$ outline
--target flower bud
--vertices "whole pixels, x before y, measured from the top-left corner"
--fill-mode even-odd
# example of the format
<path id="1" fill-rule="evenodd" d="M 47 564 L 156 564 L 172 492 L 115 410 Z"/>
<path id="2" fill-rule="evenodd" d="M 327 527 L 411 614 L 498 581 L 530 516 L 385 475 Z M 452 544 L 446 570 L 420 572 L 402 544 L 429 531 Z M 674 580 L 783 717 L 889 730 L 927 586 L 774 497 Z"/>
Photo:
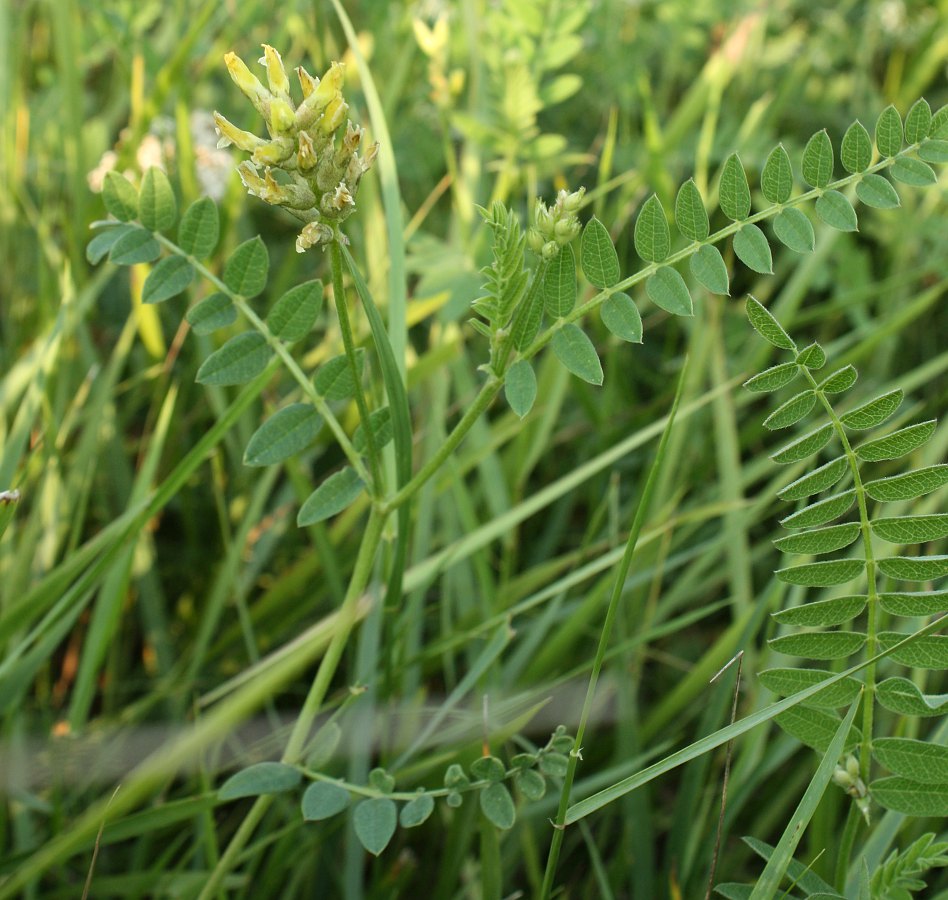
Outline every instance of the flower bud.
<path id="1" fill-rule="evenodd" d="M 260 196 L 262 191 L 266 189 L 265 182 L 259 175 L 253 163 L 249 161 L 244 161 L 238 165 L 237 170 L 239 177 L 249 193 L 255 196 Z"/>
<path id="2" fill-rule="evenodd" d="M 315 167 L 318 161 L 312 139 L 307 132 L 301 131 L 298 136 L 299 147 L 297 156 L 298 166 L 301 171 L 308 171 Z"/>
<path id="3" fill-rule="evenodd" d="M 315 91 L 319 84 L 319 79 L 309 74 L 303 66 L 297 66 L 296 71 L 301 87 L 304 100 L 308 97 Z"/>
<path id="4" fill-rule="evenodd" d="M 253 162 L 258 165 L 277 165 L 286 161 L 293 154 L 294 146 L 293 139 L 286 137 L 277 137 L 271 141 L 262 143 L 252 154 Z"/>
<path id="5" fill-rule="evenodd" d="M 324 134 L 331 134 L 335 132 L 345 120 L 348 110 L 348 105 L 344 100 L 341 93 L 337 93 L 327 106 L 318 125 L 319 130 Z"/>
<path id="6" fill-rule="evenodd" d="M 238 128 L 221 115 L 215 111 L 214 118 L 219 136 L 218 149 L 222 149 L 232 144 L 245 152 L 253 152 L 258 148 L 266 144 L 266 141 L 251 133 Z"/>
<path id="7" fill-rule="evenodd" d="M 340 94 L 344 79 L 344 67 L 342 63 L 334 62 L 323 78 L 307 96 L 297 109 L 297 123 L 300 128 L 306 128 L 316 121 L 320 114 L 336 96 Z"/>
<path id="8" fill-rule="evenodd" d="M 265 115 L 271 96 L 256 76 L 252 74 L 244 62 L 234 52 L 228 52 L 224 58 L 229 73 L 232 79 L 241 91 L 250 99 L 254 106 L 261 114 Z"/>
<path id="9" fill-rule="evenodd" d="M 860 771 L 860 767 L 858 759 L 853 755 L 851 754 L 847 756 L 845 764 L 846 769 L 854 780 L 859 777 Z"/>
<path id="10" fill-rule="evenodd" d="M 556 241 L 548 241 L 543 244 L 541 251 L 541 257 L 545 260 L 549 261 L 556 257 L 560 252 L 560 248 Z"/>
<path id="11" fill-rule="evenodd" d="M 264 56 L 259 62 L 266 66 L 270 91 L 276 93 L 289 96 L 289 81 L 279 53 L 271 45 L 263 44 Z"/>
<path id="12" fill-rule="evenodd" d="M 281 98 L 277 97 L 272 100 L 270 106 L 270 124 L 273 130 L 278 134 L 284 134 L 292 130 L 295 124 L 295 113 L 290 104 Z"/>
<path id="13" fill-rule="evenodd" d="M 581 209 L 586 188 L 581 186 L 577 191 L 571 193 L 566 196 L 563 205 L 564 210 L 568 213 L 576 213 Z"/>
<path id="14" fill-rule="evenodd" d="M 554 221 L 550 212 L 542 202 L 538 202 L 536 209 L 536 226 L 544 237 L 549 238 L 552 236 Z"/>
<path id="15" fill-rule="evenodd" d="M 555 240 L 561 245 L 569 244 L 579 233 L 581 229 L 579 220 L 571 216 L 568 218 L 558 220 L 554 227 Z"/>
<path id="16" fill-rule="evenodd" d="M 527 244 L 534 253 L 540 254 L 542 250 L 544 242 L 543 237 L 537 228 L 532 227 L 528 229 L 527 236 Z"/>

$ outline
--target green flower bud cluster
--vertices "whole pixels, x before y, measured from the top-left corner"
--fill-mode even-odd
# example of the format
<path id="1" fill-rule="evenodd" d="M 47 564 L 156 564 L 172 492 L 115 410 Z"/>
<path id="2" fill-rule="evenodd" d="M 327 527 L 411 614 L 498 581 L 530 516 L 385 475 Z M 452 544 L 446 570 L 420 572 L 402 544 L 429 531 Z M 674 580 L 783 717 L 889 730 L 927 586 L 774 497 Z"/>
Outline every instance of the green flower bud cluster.
<path id="1" fill-rule="evenodd" d="M 836 766 L 832 778 L 834 782 L 853 798 L 857 806 L 868 821 L 869 807 L 867 788 L 860 775 L 860 767 L 858 759 L 853 754 L 847 754 L 842 764 Z"/>
<path id="2" fill-rule="evenodd" d="M 297 106 L 290 97 L 290 84 L 279 53 L 271 46 L 263 44 L 264 54 L 260 61 L 267 71 L 267 88 L 234 52 L 226 53 L 225 62 L 232 79 L 266 121 L 269 139 L 241 130 L 215 111 L 215 119 L 220 139 L 218 147 L 234 145 L 252 156 L 238 166 L 238 172 L 249 193 L 271 204 L 283 207 L 306 224 L 297 240 L 297 252 L 332 241 L 337 226 L 354 211 L 356 194 L 363 174 L 371 167 L 379 151 L 377 141 L 361 155 L 357 152 L 363 142 L 364 130 L 347 119 L 348 105 L 342 96 L 344 65 L 335 61 L 321 79 L 312 76 L 301 66 L 296 69 L 304 98 Z"/>
<path id="3" fill-rule="evenodd" d="M 553 259 L 560 251 L 562 247 L 570 243 L 581 231 L 581 224 L 576 214 L 582 205 L 585 188 L 581 188 L 577 191 L 571 193 L 561 189 L 553 206 L 549 207 L 538 197 L 534 212 L 534 223 L 528 231 L 527 243 L 536 254 L 547 260 Z"/>

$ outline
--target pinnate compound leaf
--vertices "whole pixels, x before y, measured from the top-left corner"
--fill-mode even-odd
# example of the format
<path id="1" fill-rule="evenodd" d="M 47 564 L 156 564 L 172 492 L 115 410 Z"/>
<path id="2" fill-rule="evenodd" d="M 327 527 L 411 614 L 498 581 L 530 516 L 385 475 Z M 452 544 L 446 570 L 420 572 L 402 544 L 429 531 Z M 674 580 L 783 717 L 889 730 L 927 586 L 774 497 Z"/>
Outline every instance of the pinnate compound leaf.
<path id="1" fill-rule="evenodd" d="M 178 295 L 188 287 L 194 276 L 194 269 L 188 260 L 179 256 L 171 256 L 163 259 L 154 267 L 147 277 L 142 289 L 142 302 L 149 304 L 159 303 Z"/>
<path id="2" fill-rule="evenodd" d="M 838 230 L 846 232 L 853 232 L 858 230 L 858 220 L 855 210 L 850 202 L 841 192 L 834 190 L 827 190 L 817 200 L 815 206 L 816 213 L 823 222 Z"/>
<path id="3" fill-rule="evenodd" d="M 864 486 L 869 496 L 878 501 L 894 501 L 914 499 L 933 492 L 948 483 L 948 464 L 938 464 L 895 476 L 891 476 L 867 482 Z"/>
<path id="4" fill-rule="evenodd" d="M 165 231 L 173 226 L 177 219 L 177 206 L 174 193 L 166 174 L 156 167 L 150 167 L 144 174 L 139 195 L 139 219 L 144 227 L 153 232 Z"/>
<path id="5" fill-rule="evenodd" d="M 197 259 L 208 258 L 216 247 L 219 237 L 219 215 L 217 205 L 208 197 L 202 197 L 191 204 L 185 212 L 179 225 L 178 234 L 178 245 L 187 254 Z"/>
<path id="6" fill-rule="evenodd" d="M 799 370 L 796 364 L 791 362 L 777 365 L 770 368 L 747 380 L 743 385 L 747 389 L 754 392 L 770 392 L 778 389 L 790 383 L 798 375 Z"/>
<path id="7" fill-rule="evenodd" d="M 848 365 L 830 374 L 820 385 L 819 383 L 819 390 L 826 394 L 834 394 L 842 392 L 848 389 L 856 382 L 858 375 L 856 370 L 852 365 Z"/>
<path id="8" fill-rule="evenodd" d="M 747 218 L 751 207 L 751 197 L 747 177 L 738 155 L 733 153 L 726 161 L 722 170 L 719 186 L 719 203 L 722 210 L 728 218 L 737 221 Z"/>
<path id="9" fill-rule="evenodd" d="M 724 296 L 729 296 L 729 278 L 727 268 L 719 250 L 714 245 L 702 245 L 697 252 L 690 257 L 689 265 L 692 273 L 696 280 L 711 293 Z"/>
<path id="10" fill-rule="evenodd" d="M 154 261 L 160 256 L 161 251 L 158 243 L 150 232 L 138 226 L 134 226 L 121 234 L 112 246 L 108 256 L 112 263 L 118 265 L 130 265 Z"/>
<path id="11" fill-rule="evenodd" d="M 305 821 L 319 821 L 327 819 L 342 812 L 348 807 L 350 800 L 349 792 L 340 785 L 329 782 L 318 781 L 309 785 L 302 797 L 301 806 L 302 815 Z"/>
<path id="12" fill-rule="evenodd" d="M 622 340 L 634 343 L 641 343 L 643 336 L 643 328 L 640 314 L 633 300 L 626 293 L 616 293 L 607 299 L 600 309 L 600 316 L 605 326 L 614 335 Z"/>
<path id="13" fill-rule="evenodd" d="M 832 144 L 825 129 L 811 136 L 805 147 L 802 160 L 802 172 L 804 180 L 814 188 L 824 188 L 832 178 L 834 159 Z"/>
<path id="14" fill-rule="evenodd" d="M 903 428 L 884 437 L 869 441 L 856 448 L 856 455 L 861 459 L 867 461 L 878 461 L 895 459 L 912 452 L 929 440 L 933 433 L 937 424 L 936 420 L 929 420 L 925 422 Z"/>
<path id="15" fill-rule="evenodd" d="M 265 246 L 259 235 L 237 246 L 225 263 L 223 273 L 223 281 L 233 292 L 249 299 L 259 294 L 266 285 L 269 266 L 269 257 Z"/>
<path id="16" fill-rule="evenodd" d="M 389 843 L 396 829 L 398 814 L 395 802 L 388 798 L 371 798 L 362 801 L 354 808 L 353 822 L 356 835 L 363 847 L 375 856 L 379 856 Z"/>
<path id="17" fill-rule="evenodd" d="M 866 175 L 856 184 L 855 191 L 859 200 L 866 205 L 878 209 L 890 209 L 899 207 L 901 203 L 899 196 L 890 181 L 878 174 L 871 173 Z"/>
<path id="18" fill-rule="evenodd" d="M 106 173 L 103 185 L 102 194 L 104 204 L 107 211 L 121 222 L 129 222 L 137 218 L 139 201 L 137 189 L 121 174 L 113 170 Z"/>
<path id="19" fill-rule="evenodd" d="M 788 154 L 781 144 L 774 148 L 769 155 L 761 175 L 761 189 L 767 200 L 775 204 L 785 203 L 789 198 L 792 190 L 793 182 L 792 170 Z"/>
<path id="20" fill-rule="evenodd" d="M 933 169 L 926 163 L 918 159 L 905 157 L 897 159 L 891 168 L 891 174 L 894 179 L 905 184 L 918 187 L 926 187 L 937 182 L 937 177 Z"/>
<path id="21" fill-rule="evenodd" d="M 314 380 L 314 385 L 318 393 L 329 401 L 337 401 L 347 399 L 354 395 L 356 383 L 348 356 L 342 354 L 328 360 L 318 371 Z M 356 348 L 355 355 L 355 367 L 360 379 L 364 370 L 366 352 L 364 348 Z"/>
<path id="22" fill-rule="evenodd" d="M 323 302 L 323 286 L 319 280 L 311 280 L 290 289 L 277 300 L 267 316 L 267 326 L 273 335 L 283 341 L 292 342 L 304 338 L 311 330 L 321 310 Z"/>
<path id="23" fill-rule="evenodd" d="M 817 370 L 822 368 L 826 362 L 826 356 L 825 352 L 819 343 L 814 342 L 802 350 L 797 356 L 796 363 L 811 370 Z"/>
<path id="24" fill-rule="evenodd" d="M 802 743 L 821 753 L 826 753 L 840 725 L 841 721 L 837 714 L 822 710 L 813 709 L 798 705 L 777 715 L 774 719 L 784 731 Z M 861 742 L 861 732 L 856 726 L 852 726 L 843 748 L 843 752 L 850 750 Z"/>
<path id="25" fill-rule="evenodd" d="M 927 581 L 940 578 L 948 575 L 948 555 L 922 557 L 895 557 L 878 560 L 878 566 L 881 572 L 887 576 L 894 579 L 913 581 Z"/>
<path id="26" fill-rule="evenodd" d="M 906 592 L 884 593 L 879 595 L 881 605 L 888 612 L 894 615 L 909 617 L 937 615 L 948 611 L 948 591 L 924 591 L 922 592 Z"/>
<path id="27" fill-rule="evenodd" d="M 948 784 L 948 747 L 924 741 L 897 737 L 880 737 L 873 740 L 873 754 L 877 760 L 891 772 L 919 782 L 930 784 Z"/>
<path id="28" fill-rule="evenodd" d="M 512 365 L 506 373 L 505 390 L 505 395 L 511 408 L 518 417 L 522 419 L 529 413 L 533 406 L 537 395 L 537 382 L 535 374 L 529 362 L 522 359 Z"/>
<path id="29" fill-rule="evenodd" d="M 771 455 L 771 459 L 780 464 L 788 464 L 800 461 L 817 452 L 827 444 L 832 436 L 833 432 L 833 425 L 828 423 L 797 438 Z"/>
<path id="30" fill-rule="evenodd" d="M 754 297 L 749 295 L 746 305 L 746 313 L 750 322 L 758 334 L 774 346 L 780 349 L 796 351 L 796 345 L 787 333 L 769 311 L 758 302 Z"/>
<path id="31" fill-rule="evenodd" d="M 861 560 L 847 559 L 811 563 L 780 569 L 775 573 L 780 580 L 792 584 L 804 586 L 829 586 L 846 583 L 859 576 L 865 570 L 865 562 Z"/>
<path id="32" fill-rule="evenodd" d="M 873 399 L 841 416 L 841 421 L 846 427 L 856 430 L 864 430 L 872 428 L 882 423 L 897 410 L 903 400 L 903 392 L 897 389 Z"/>
<path id="33" fill-rule="evenodd" d="M 587 382 L 596 385 L 601 385 L 603 381 L 603 371 L 595 348 L 590 340 L 578 326 L 569 323 L 555 333 L 551 343 L 556 356 L 570 372 Z"/>
<path id="34" fill-rule="evenodd" d="M 859 535 L 860 528 L 858 523 L 851 523 L 829 526 L 782 537 L 773 541 L 774 545 L 783 552 L 788 553 L 815 555 L 832 552 L 852 544 Z"/>
<path id="35" fill-rule="evenodd" d="M 925 669 L 938 670 L 948 668 L 948 636 L 933 634 L 917 638 L 914 642 L 891 653 L 889 659 L 907 666 Z M 894 632 L 882 632 L 878 636 L 880 650 L 888 650 L 911 635 Z"/>
<path id="36" fill-rule="evenodd" d="M 612 287 L 620 280 L 620 271 L 617 253 L 607 230 L 600 220 L 593 216 L 584 228 L 581 243 L 581 265 L 586 278 L 596 287 L 602 289 Z"/>
<path id="37" fill-rule="evenodd" d="M 262 762 L 250 766 L 237 772 L 226 780 L 218 792 L 218 800 L 224 801 L 267 794 L 280 793 L 294 789 L 300 784 L 302 777 L 300 771 L 294 767 L 279 762 Z"/>
<path id="38" fill-rule="evenodd" d="M 196 334 L 203 335 L 209 334 L 216 330 L 233 324 L 237 319 L 237 311 L 229 297 L 225 293 L 217 292 L 205 298 L 189 309 L 185 317 Z"/>
<path id="39" fill-rule="evenodd" d="M 634 243 L 636 251 L 641 258 L 647 262 L 661 262 L 667 257 L 670 249 L 670 236 L 669 227 L 663 207 L 656 194 L 652 194 L 644 204 L 637 218 L 634 229 Z"/>
<path id="40" fill-rule="evenodd" d="M 811 504 L 781 520 L 781 526 L 791 530 L 801 528 L 807 528 L 822 525 L 835 519 L 847 512 L 853 504 L 855 497 L 854 491 L 850 490 L 831 496 Z"/>
<path id="41" fill-rule="evenodd" d="M 710 233 L 709 217 L 705 208 L 703 199 L 693 179 L 689 180 L 681 185 L 676 198 L 675 209 L 675 218 L 677 227 L 683 236 L 693 241 L 704 241 Z"/>
<path id="42" fill-rule="evenodd" d="M 926 695 L 909 679 L 898 677 L 891 677 L 879 683 L 876 689 L 876 699 L 887 710 L 903 715 L 926 717 L 940 716 L 948 712 L 948 694 Z"/>
<path id="43" fill-rule="evenodd" d="M 670 266 L 663 266 L 646 280 L 646 291 L 651 300 L 659 307 L 674 315 L 685 316 L 693 316 L 693 306 L 691 298 L 684 280 L 677 270 Z"/>
<path id="44" fill-rule="evenodd" d="M 931 139 L 948 139 L 948 103 L 939 109 L 933 116 L 929 129 L 928 136 Z"/>
<path id="45" fill-rule="evenodd" d="M 918 144 L 927 137 L 932 123 L 932 112 L 928 103 L 924 98 L 920 98 L 911 107 L 905 117 L 905 138 L 908 144 Z"/>
<path id="46" fill-rule="evenodd" d="M 251 380 L 265 369 L 271 356 L 271 351 L 263 336 L 257 333 L 252 332 L 238 335 L 230 339 L 204 362 L 197 372 L 196 381 L 201 384 L 216 385 L 231 385 L 242 384 Z"/>
<path id="47" fill-rule="evenodd" d="M 917 782 L 897 775 L 877 779 L 869 785 L 870 794 L 879 805 L 888 810 L 915 817 L 948 817 L 948 785 L 944 784 L 935 785 Z"/>
<path id="48" fill-rule="evenodd" d="M 123 235 L 133 230 L 134 226 L 116 225 L 107 228 L 95 235 L 88 243 L 86 249 L 86 259 L 92 265 L 97 265 L 108 255 L 111 249 L 118 240 Z"/>
<path id="49" fill-rule="evenodd" d="M 301 528 L 327 519 L 339 513 L 353 503 L 362 491 L 363 484 L 357 473 L 350 467 L 346 467 L 328 478 L 308 497 L 298 513 L 297 522 Z"/>
<path id="50" fill-rule="evenodd" d="M 495 782 L 480 792 L 480 806 L 483 813 L 490 822 L 497 827 L 504 830 L 510 829 L 515 822 L 516 814 L 513 800 L 507 788 L 503 783 Z"/>
<path id="51" fill-rule="evenodd" d="M 435 806 L 434 798 L 429 794 L 422 792 L 403 806 L 399 814 L 399 822 L 402 827 L 407 828 L 417 827 L 423 824 L 433 813 Z"/>
<path id="52" fill-rule="evenodd" d="M 760 672 L 758 676 L 762 684 L 778 696 L 788 696 L 834 676 L 833 672 L 815 669 L 775 668 Z M 849 677 L 810 697 L 803 705 L 812 707 L 837 708 L 851 703 L 860 692 L 862 685 L 857 679 Z"/>
<path id="53" fill-rule="evenodd" d="M 871 523 L 873 531 L 877 536 L 889 542 L 902 545 L 938 540 L 948 536 L 948 513 L 926 515 L 909 515 L 878 519 Z"/>
<path id="54" fill-rule="evenodd" d="M 250 466 L 263 466 L 277 464 L 305 449 L 317 436 L 322 425 L 322 419 L 318 412 L 309 403 L 295 403 L 277 412 L 263 423 L 249 440 L 244 456 L 244 464 Z"/>
<path id="55" fill-rule="evenodd" d="M 784 654 L 812 659 L 827 660 L 846 658 L 859 651 L 865 643 L 866 634 L 854 632 L 831 631 L 803 633 L 782 636 L 767 641 L 773 650 Z"/>
<path id="56" fill-rule="evenodd" d="M 542 288 L 546 312 L 553 318 L 561 318 L 571 312 L 575 304 L 577 292 L 575 260 L 572 249 L 568 244 L 549 262 L 544 277 Z"/>
<path id="57" fill-rule="evenodd" d="M 876 145 L 881 155 L 885 157 L 895 156 L 901 149 L 903 140 L 903 134 L 901 118 L 894 106 L 890 105 L 883 110 L 877 121 L 875 132 Z"/>
<path id="58" fill-rule="evenodd" d="M 792 426 L 808 415 L 813 409 L 816 403 L 816 393 L 810 389 L 797 394 L 783 403 L 766 418 L 763 423 L 765 427 L 771 430 L 775 430 Z"/>
<path id="59" fill-rule="evenodd" d="M 742 262 L 754 271 L 763 274 L 772 274 L 772 256 L 769 244 L 763 231 L 756 224 L 746 224 L 735 234 L 732 242 L 735 253 Z"/>
<path id="60" fill-rule="evenodd" d="M 842 165 L 847 172 L 853 174 L 865 171 L 870 166 L 872 155 L 872 143 L 868 131 L 857 119 L 850 125 L 843 138 L 840 153 Z"/>
<path id="61" fill-rule="evenodd" d="M 864 608 L 868 599 L 866 595 L 853 595 L 817 601 L 777 612 L 772 616 L 779 624 L 807 627 L 829 627 L 848 622 L 860 614 Z"/>
<path id="62" fill-rule="evenodd" d="M 921 159 L 929 163 L 942 164 L 948 162 L 948 141 L 944 140 L 926 140 L 918 150 L 918 154 Z"/>
<path id="63" fill-rule="evenodd" d="M 779 240 L 790 249 L 800 254 L 812 252 L 815 246 L 815 235 L 812 225 L 806 215 L 796 208 L 791 207 L 783 210 L 776 217 L 773 224 L 774 231 Z"/>
<path id="64" fill-rule="evenodd" d="M 798 500 L 820 492 L 836 484 L 847 470 L 848 465 L 846 457 L 840 457 L 825 464 L 789 484 L 777 492 L 777 496 L 786 501 Z"/>

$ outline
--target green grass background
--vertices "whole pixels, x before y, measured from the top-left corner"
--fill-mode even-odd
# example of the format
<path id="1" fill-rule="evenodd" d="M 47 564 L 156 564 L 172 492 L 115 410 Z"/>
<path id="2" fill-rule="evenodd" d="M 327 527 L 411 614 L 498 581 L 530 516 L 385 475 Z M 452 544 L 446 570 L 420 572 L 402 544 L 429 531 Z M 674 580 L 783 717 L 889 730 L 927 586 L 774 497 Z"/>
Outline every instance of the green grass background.
<path id="1" fill-rule="evenodd" d="M 341 457 L 328 441 L 278 469 L 248 469 L 240 463 L 248 436 L 292 391 L 276 376 L 247 389 L 201 388 L 193 375 L 221 336 L 196 337 L 182 324 L 185 307 L 211 290 L 202 284 L 157 309 L 136 302 L 146 272 L 86 263 L 89 224 L 104 213 L 89 179 L 109 151 L 119 169 L 137 171 L 143 152 L 159 152 L 185 204 L 210 187 L 221 190 L 222 251 L 262 232 L 271 255 L 270 299 L 306 278 L 329 277 L 320 253 L 295 254 L 293 222 L 248 196 L 199 128 L 214 108 L 250 130 L 259 128 L 221 63 L 230 48 L 252 61 L 262 40 L 315 73 L 345 58 L 356 120 L 370 122 L 355 60 L 329 3 L 0 1 L 0 489 L 17 487 L 24 497 L 0 546 L 0 849 L 0 876 L 27 873 L 26 897 L 78 897 L 86 877 L 104 801 L 121 785 L 97 858 L 92 896 L 195 896 L 246 808 L 216 803 L 213 790 L 236 766 L 278 756 L 354 564 L 366 510 L 357 505 L 328 524 L 296 529 L 298 505 Z M 320 769 L 360 784 L 378 761 L 392 766 L 401 789 L 439 785 L 447 764 L 543 743 L 558 722 L 574 728 L 614 570 L 685 354 L 690 358 L 679 423 L 628 582 L 574 796 L 585 796 L 728 722 L 733 678 L 707 682 L 740 648 L 745 651 L 741 715 L 770 702 L 752 673 L 771 664 L 769 613 L 799 600 L 797 589 L 775 581 L 776 489 L 790 479 L 765 456 L 776 443 L 760 424 L 768 404 L 737 389 L 770 358 L 744 321 L 742 295 L 754 292 L 798 338 L 821 341 L 837 365 L 857 364 L 862 398 L 902 385 L 912 422 L 941 413 L 945 399 L 948 232 L 943 181 L 929 190 L 901 189 L 902 208 L 884 213 L 860 207 L 860 232 L 844 235 L 817 224 L 817 251 L 803 258 L 776 246 L 773 277 L 737 270 L 729 300 L 695 289 L 695 318 L 675 320 L 636 295 L 646 324 L 644 345 L 619 344 L 595 319 L 586 325 L 604 360 L 605 385 L 592 389 L 543 356 L 538 406 L 523 423 L 499 403 L 416 501 L 404 602 L 396 610 L 368 607 L 331 697 Z M 525 4 L 458 0 L 448 3 L 346 2 L 389 130 L 388 161 L 364 183 L 348 234 L 406 363 L 418 459 L 432 455 L 476 391 L 487 347 L 466 324 L 489 248 L 473 206 L 499 197 L 526 215 L 534 195 L 583 184 L 615 239 L 624 273 L 636 270 L 631 222 L 652 189 L 670 210 L 677 186 L 690 175 L 713 202 L 719 165 L 735 149 L 753 174 L 780 140 L 796 165 L 808 137 L 825 126 L 835 145 L 854 117 L 869 125 L 888 102 L 904 112 L 922 94 L 936 110 L 948 100 L 948 2 L 618 2 Z M 342 819 L 304 827 L 293 796 L 276 802 L 227 884 L 233 896 L 479 897 L 497 872 L 505 895 L 540 884 L 556 798 L 523 805 L 516 828 L 497 839 L 480 826 L 475 805 L 438 813 L 419 832 L 400 832 L 380 859 L 370 863 Z M 559 878 L 571 897 L 703 897 L 717 822 L 723 755 L 716 753 L 634 793 L 566 834 Z M 775 841 L 814 771 L 817 757 L 774 728 L 761 727 L 736 744 L 719 869 L 721 879 L 751 878 L 760 869 L 739 835 Z M 846 798 L 833 790 L 820 807 L 797 855 L 825 875 Z M 449 17 L 445 95 L 437 66 L 419 48 L 411 21 L 433 22 L 440 11 Z M 308 369 L 341 350 L 338 331 L 326 318 L 300 355 Z M 919 465 L 942 461 L 948 438 L 944 425 L 918 457 Z M 382 185 L 395 175 L 400 193 L 394 208 Z M 924 689 L 946 690 L 936 674 Z"/>

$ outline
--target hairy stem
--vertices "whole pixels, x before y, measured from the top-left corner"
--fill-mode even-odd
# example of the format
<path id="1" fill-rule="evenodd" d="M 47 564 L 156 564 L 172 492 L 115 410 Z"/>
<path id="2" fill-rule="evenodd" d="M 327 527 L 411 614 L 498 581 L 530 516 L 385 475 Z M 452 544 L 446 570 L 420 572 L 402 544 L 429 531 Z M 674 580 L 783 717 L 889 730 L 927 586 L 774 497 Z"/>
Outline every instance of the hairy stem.
<path id="1" fill-rule="evenodd" d="M 374 433 L 370 425 L 369 413 L 357 363 L 356 350 L 350 323 L 343 281 L 343 269 L 344 265 L 338 236 L 331 243 L 330 252 L 334 300 L 345 352 L 347 357 L 355 388 L 355 398 L 366 441 L 366 446 L 372 477 L 372 496 L 377 497 L 382 495 L 383 484 L 379 453 Z"/>

